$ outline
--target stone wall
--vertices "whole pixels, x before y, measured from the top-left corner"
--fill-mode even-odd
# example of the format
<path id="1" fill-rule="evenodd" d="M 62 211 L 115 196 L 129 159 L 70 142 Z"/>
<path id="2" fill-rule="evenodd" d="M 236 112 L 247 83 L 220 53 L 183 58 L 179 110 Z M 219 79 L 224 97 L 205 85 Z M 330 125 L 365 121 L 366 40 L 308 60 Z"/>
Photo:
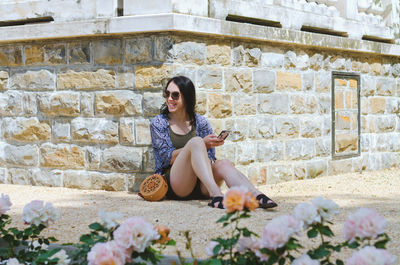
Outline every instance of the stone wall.
<path id="1" fill-rule="evenodd" d="M 66 39 L 6 44 L 0 44 L 0 110 L 1 118 L 0 141 L 0 183 L 57 186 L 87 189 L 136 190 L 142 179 L 153 171 L 154 162 L 149 131 L 149 122 L 158 112 L 163 100 L 161 90 L 168 79 L 175 75 L 185 75 L 193 80 L 197 88 L 198 112 L 209 118 L 216 133 L 226 128 L 232 131 L 224 146 L 217 148 L 217 158 L 229 158 L 256 184 L 275 183 L 289 180 L 310 178 L 347 172 L 382 169 L 400 165 L 400 58 L 396 57 L 276 44 L 264 42 L 247 42 L 243 40 L 173 33 L 159 34 L 155 33 L 107 38 Z M 345 159 L 332 159 L 332 130 L 331 109 L 332 70 L 360 74 L 361 140 L 361 155 Z M 341 102 L 339 95 L 334 102 L 337 109 L 348 100 L 344 93 Z M 350 82 L 341 84 L 344 88 L 353 86 Z M 336 138 L 338 142 L 350 140 Z M 336 144 L 347 148 L 348 144 Z"/>

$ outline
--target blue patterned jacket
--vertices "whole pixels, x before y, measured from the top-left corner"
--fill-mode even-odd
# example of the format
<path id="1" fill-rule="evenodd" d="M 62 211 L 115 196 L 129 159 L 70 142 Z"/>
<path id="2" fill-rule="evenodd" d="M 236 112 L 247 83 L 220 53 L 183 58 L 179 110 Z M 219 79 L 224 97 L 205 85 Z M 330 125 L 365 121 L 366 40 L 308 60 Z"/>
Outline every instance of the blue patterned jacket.
<path id="1" fill-rule="evenodd" d="M 172 152 L 176 149 L 173 145 L 170 138 L 168 118 L 166 114 L 159 114 L 151 120 L 150 129 L 151 136 L 153 149 L 155 158 L 155 173 L 161 174 L 163 170 L 169 166 L 172 155 Z M 198 114 L 197 113 L 195 117 L 196 121 L 196 135 L 204 138 L 204 137 L 213 133 L 211 126 L 206 118 Z M 207 150 L 209 159 L 215 162 L 215 147 Z"/>

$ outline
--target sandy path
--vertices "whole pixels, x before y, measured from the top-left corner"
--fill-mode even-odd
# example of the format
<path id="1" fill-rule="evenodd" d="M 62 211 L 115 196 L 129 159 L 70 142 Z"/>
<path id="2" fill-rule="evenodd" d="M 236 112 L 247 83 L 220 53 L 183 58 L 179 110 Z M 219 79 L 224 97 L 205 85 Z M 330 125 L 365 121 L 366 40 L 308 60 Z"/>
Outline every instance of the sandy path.
<path id="1" fill-rule="evenodd" d="M 12 209 L 8 212 L 13 218 L 13 225 L 23 227 L 21 216 L 24 205 L 32 200 L 37 199 L 52 202 L 54 206 L 60 210 L 61 218 L 47 230 L 45 234 L 54 236 L 62 242 L 77 242 L 80 234 L 88 232 L 87 225 L 98 220 L 97 214 L 100 209 L 107 211 L 117 211 L 124 215 L 123 219 L 133 216 L 143 216 L 154 224 L 163 224 L 171 229 L 171 237 L 177 241 L 180 249 L 184 249 L 184 240 L 181 232 L 187 230 L 192 231 L 194 252 L 199 257 L 205 257 L 204 247 L 210 239 L 224 234 L 227 232 L 214 222 L 222 215 L 224 211 L 207 207 L 207 201 L 176 201 L 146 202 L 135 194 L 124 192 L 91 191 L 60 188 L 38 187 L 0 184 L 0 193 L 8 194 L 13 204 Z M 310 201 L 313 197 L 322 196 L 334 200 L 341 208 L 340 212 L 335 218 L 334 232 L 338 239 L 342 237 L 342 225 L 348 214 L 360 207 L 374 207 L 388 220 L 388 233 L 392 240 L 388 246 L 389 251 L 400 259 L 400 169 L 392 169 L 383 171 L 349 174 L 263 186 L 259 188 L 279 203 L 279 207 L 273 211 L 266 211 L 259 209 L 254 213 L 252 218 L 246 221 L 247 226 L 252 230 L 260 234 L 267 222 L 276 216 L 284 214 L 291 214 L 297 203 Z M 175 254 L 175 247 L 166 249 L 166 254 Z M 343 253 L 344 258 L 349 253 Z"/>

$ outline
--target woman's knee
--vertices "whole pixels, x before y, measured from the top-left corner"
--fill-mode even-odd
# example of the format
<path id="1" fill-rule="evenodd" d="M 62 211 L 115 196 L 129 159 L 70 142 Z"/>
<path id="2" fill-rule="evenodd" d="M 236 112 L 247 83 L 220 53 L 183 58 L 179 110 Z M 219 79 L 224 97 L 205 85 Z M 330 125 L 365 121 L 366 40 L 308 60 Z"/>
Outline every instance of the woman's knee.
<path id="1" fill-rule="evenodd" d="M 221 160 L 217 160 L 213 165 L 214 170 L 215 170 L 218 175 L 222 175 L 225 171 L 226 173 L 228 169 L 233 167 L 233 165 L 231 161 L 227 159 L 223 159 Z"/>
<path id="2" fill-rule="evenodd" d="M 205 148 L 205 144 L 202 138 L 198 136 L 196 136 L 192 138 L 187 142 L 186 146 L 187 145 L 191 147 L 201 148 Z"/>

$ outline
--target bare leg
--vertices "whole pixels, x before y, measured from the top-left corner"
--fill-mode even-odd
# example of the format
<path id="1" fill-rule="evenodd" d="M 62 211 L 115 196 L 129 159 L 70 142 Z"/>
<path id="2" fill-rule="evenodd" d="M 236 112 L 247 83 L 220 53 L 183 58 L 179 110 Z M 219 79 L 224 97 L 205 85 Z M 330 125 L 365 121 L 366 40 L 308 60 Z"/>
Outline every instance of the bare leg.
<path id="1" fill-rule="evenodd" d="M 181 197 L 184 197 L 190 194 L 193 190 L 196 184 L 198 178 L 211 196 L 221 196 L 222 194 L 214 179 L 210 161 L 208 157 L 207 150 L 203 140 L 199 137 L 194 137 L 188 141 L 176 158 L 171 168 L 170 175 L 170 181 L 171 187 L 176 194 Z"/>

